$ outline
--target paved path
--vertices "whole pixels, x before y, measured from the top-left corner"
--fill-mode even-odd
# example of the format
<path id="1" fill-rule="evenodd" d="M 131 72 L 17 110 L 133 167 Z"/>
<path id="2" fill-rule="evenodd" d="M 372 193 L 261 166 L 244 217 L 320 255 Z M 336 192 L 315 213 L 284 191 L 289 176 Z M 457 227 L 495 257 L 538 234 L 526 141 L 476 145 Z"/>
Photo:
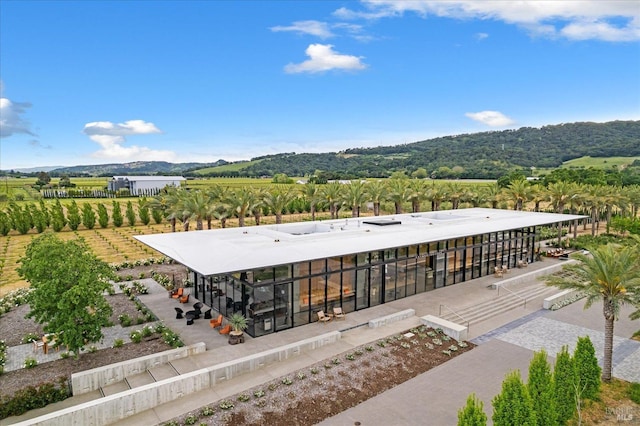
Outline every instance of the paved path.
<path id="1" fill-rule="evenodd" d="M 587 324 L 603 329 L 602 305 L 597 303 L 587 310 L 583 310 L 584 301 L 579 301 L 556 312 L 539 310 L 471 340 L 479 346 L 446 363 L 340 414 L 321 422 L 320 426 L 354 425 L 356 421 L 363 425 L 455 425 L 457 421 L 457 411 L 465 405 L 467 396 L 473 392 L 483 401 L 485 412 L 490 420 L 492 412 L 491 399 L 500 392 L 502 382 L 506 374 L 513 370 L 520 370 L 523 381 L 527 379 L 528 367 L 534 351 L 544 348 L 550 357 L 550 362 L 563 345 L 567 345 L 573 351 L 578 337 L 588 335 L 592 340 L 601 365 L 603 333 L 583 326 Z M 614 376 L 629 381 L 640 382 L 640 342 L 628 339 L 640 325 L 627 319 L 631 309 L 622 309 L 620 320 L 615 323 L 614 352 Z M 628 407 L 634 418 L 640 420 L 640 407 Z"/>

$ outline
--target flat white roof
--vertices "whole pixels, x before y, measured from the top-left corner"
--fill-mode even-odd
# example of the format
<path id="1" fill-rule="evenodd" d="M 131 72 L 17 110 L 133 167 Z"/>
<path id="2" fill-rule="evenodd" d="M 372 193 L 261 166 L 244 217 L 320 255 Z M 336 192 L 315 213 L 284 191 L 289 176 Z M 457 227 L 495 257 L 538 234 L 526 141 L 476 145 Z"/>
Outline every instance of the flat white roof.
<path id="1" fill-rule="evenodd" d="M 479 208 L 419 213 L 291 223 L 283 224 L 134 236 L 140 241 L 191 269 L 205 275 L 219 274 L 311 260 L 451 239 L 499 231 L 517 229 L 579 219 L 586 216 Z"/>

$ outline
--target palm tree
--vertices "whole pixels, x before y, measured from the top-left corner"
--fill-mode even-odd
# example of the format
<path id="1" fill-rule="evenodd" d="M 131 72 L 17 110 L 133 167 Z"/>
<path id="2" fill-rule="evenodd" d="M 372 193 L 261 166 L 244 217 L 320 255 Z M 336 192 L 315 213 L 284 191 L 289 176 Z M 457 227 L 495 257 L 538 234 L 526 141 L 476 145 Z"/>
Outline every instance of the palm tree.
<path id="1" fill-rule="evenodd" d="M 301 188 L 301 195 L 306 199 L 310 206 L 311 220 L 315 222 L 316 212 L 316 207 L 318 203 L 321 199 L 321 192 L 319 187 L 313 182 L 308 182 Z"/>
<path id="2" fill-rule="evenodd" d="M 407 179 L 393 178 L 388 181 L 388 191 L 387 195 L 389 200 L 393 202 L 395 207 L 395 214 L 402 214 L 402 205 L 409 200 L 410 194 L 407 183 Z"/>
<path id="3" fill-rule="evenodd" d="M 466 190 L 460 183 L 456 182 L 450 182 L 446 184 L 446 191 L 450 200 L 452 204 L 452 209 L 458 209 L 460 201 L 464 198 L 466 194 Z"/>
<path id="4" fill-rule="evenodd" d="M 514 209 L 519 211 L 523 210 L 523 205 L 530 200 L 531 196 L 531 189 L 530 185 L 526 179 L 518 179 L 511 181 L 507 188 L 506 193 L 514 202 Z"/>
<path id="5" fill-rule="evenodd" d="M 288 186 L 278 185 L 275 187 L 270 189 L 266 194 L 264 198 L 264 204 L 275 214 L 276 220 L 276 224 L 282 224 L 282 213 L 291 202 L 295 196 Z"/>
<path id="6" fill-rule="evenodd" d="M 551 205 L 555 208 L 557 213 L 562 214 L 564 211 L 566 205 L 575 194 L 574 184 L 564 181 L 560 181 L 549 184 L 547 190 L 550 199 Z M 560 244 L 562 237 L 562 224 L 561 220 L 558 224 L 558 244 Z"/>
<path id="7" fill-rule="evenodd" d="M 491 204 L 491 208 L 496 209 L 503 196 L 503 190 L 497 182 L 486 186 L 486 195 L 487 199 Z"/>
<path id="8" fill-rule="evenodd" d="M 443 185 L 437 184 L 434 183 L 429 189 L 427 195 L 427 199 L 431 200 L 431 211 L 439 211 L 441 204 L 447 196 L 446 189 Z"/>
<path id="9" fill-rule="evenodd" d="M 367 182 L 365 189 L 369 199 L 373 204 L 374 216 L 380 216 L 380 206 L 382 202 L 387 196 L 387 186 L 384 181 L 380 180 Z"/>
<path id="10" fill-rule="evenodd" d="M 410 180 L 408 186 L 408 197 L 412 207 L 412 213 L 416 213 L 421 211 L 421 203 L 426 197 L 426 189 L 424 181 L 420 180 Z"/>
<path id="11" fill-rule="evenodd" d="M 328 203 L 331 215 L 331 219 L 335 219 L 337 215 L 337 209 L 336 205 L 341 198 L 343 189 L 343 185 L 337 182 L 333 182 L 323 186 L 322 193 L 323 197 Z"/>
<path id="12" fill-rule="evenodd" d="M 563 266 L 563 270 L 568 274 L 558 275 L 553 275 L 546 277 L 547 283 L 563 289 L 576 289 L 586 294 L 585 310 L 595 302 L 601 300 L 603 304 L 603 315 L 605 319 L 604 340 L 604 355 L 602 375 L 603 381 L 610 382 L 612 375 L 612 362 L 614 321 L 618 318 L 621 306 L 628 304 L 640 308 L 640 252 L 637 246 L 620 246 L 611 244 L 591 249 L 592 256 L 576 253 L 575 258 L 578 262 Z M 632 319 L 640 317 L 640 309 L 631 314 Z"/>
<path id="13" fill-rule="evenodd" d="M 607 188 L 603 186 L 597 185 L 590 185 L 585 188 L 585 197 L 584 204 L 589 207 L 591 214 L 591 226 L 592 224 L 591 232 L 592 236 L 596 236 L 597 227 L 599 227 L 599 216 L 601 207 L 604 205 L 603 200 L 606 196 L 607 192 Z"/>
<path id="14" fill-rule="evenodd" d="M 234 191 L 232 199 L 233 206 L 239 220 L 239 227 L 245 227 L 245 218 L 248 211 L 250 211 L 251 207 L 255 202 L 255 193 L 251 187 L 244 186 Z"/>
<path id="15" fill-rule="evenodd" d="M 203 191 L 198 190 L 190 193 L 185 193 L 183 204 L 184 213 L 188 220 L 195 220 L 196 224 L 196 230 L 203 230 L 203 226 L 204 220 L 210 215 L 209 204 L 210 206 L 209 198 L 205 195 Z"/>
<path id="16" fill-rule="evenodd" d="M 263 213 L 264 202 L 264 198 L 267 194 L 264 189 L 260 188 L 255 188 L 255 199 L 253 203 L 250 207 L 249 210 L 253 216 L 255 221 L 255 225 L 259 226 L 261 221 L 261 217 Z"/>
<path id="17" fill-rule="evenodd" d="M 364 184 L 358 180 L 357 181 L 353 181 L 348 185 L 346 185 L 346 190 L 343 195 L 343 201 L 345 205 L 349 206 L 352 210 L 352 217 L 360 217 L 360 210 L 361 206 L 365 203 L 367 195 L 365 189 Z"/>

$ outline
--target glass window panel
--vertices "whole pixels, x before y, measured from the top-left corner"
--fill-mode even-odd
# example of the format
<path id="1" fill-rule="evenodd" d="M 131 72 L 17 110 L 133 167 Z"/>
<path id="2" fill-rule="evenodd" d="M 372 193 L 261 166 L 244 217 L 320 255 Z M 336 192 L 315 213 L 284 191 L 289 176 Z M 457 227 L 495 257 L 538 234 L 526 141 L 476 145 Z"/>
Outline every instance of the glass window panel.
<path id="1" fill-rule="evenodd" d="M 339 257 L 333 257 L 328 259 L 327 258 L 328 267 L 328 271 L 333 272 L 339 271 L 341 268 L 341 258 Z"/>
<path id="2" fill-rule="evenodd" d="M 265 268 L 255 269 L 253 272 L 254 282 L 257 283 L 265 282 L 269 282 L 273 281 L 273 268 L 271 267 L 267 267 L 269 268 Z"/>
<path id="3" fill-rule="evenodd" d="M 291 265 L 282 265 L 274 267 L 275 273 L 275 279 L 277 280 L 281 280 L 289 278 L 291 278 Z"/>
<path id="4" fill-rule="evenodd" d="M 343 263 L 342 268 L 345 269 L 355 268 L 356 264 L 356 256 L 354 255 L 346 255 L 348 256 L 343 256 L 342 261 Z"/>
<path id="5" fill-rule="evenodd" d="M 310 263 L 308 262 L 301 262 L 293 265 L 293 273 L 295 277 L 301 277 L 310 275 Z"/>
<path id="6" fill-rule="evenodd" d="M 394 259 L 396 258 L 396 250 L 394 249 L 384 250 L 384 258 L 385 260 Z"/>
<path id="7" fill-rule="evenodd" d="M 356 255 L 357 257 L 357 265 L 364 265 L 369 263 L 369 253 L 360 253 Z"/>

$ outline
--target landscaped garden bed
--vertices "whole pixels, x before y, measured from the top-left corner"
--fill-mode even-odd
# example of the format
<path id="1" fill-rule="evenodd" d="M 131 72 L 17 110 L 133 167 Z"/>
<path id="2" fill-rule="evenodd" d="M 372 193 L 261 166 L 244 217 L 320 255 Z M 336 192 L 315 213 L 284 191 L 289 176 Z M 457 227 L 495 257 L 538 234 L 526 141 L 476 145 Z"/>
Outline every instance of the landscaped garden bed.
<path id="1" fill-rule="evenodd" d="M 310 424 L 314 424 L 339 413 L 435 367 L 472 348 L 473 344 L 451 340 L 440 331 L 422 326 L 403 333 L 365 345 L 250 389 L 220 401 L 214 401 L 196 411 L 177 417 L 164 425 L 204 424 L 219 425 Z"/>

